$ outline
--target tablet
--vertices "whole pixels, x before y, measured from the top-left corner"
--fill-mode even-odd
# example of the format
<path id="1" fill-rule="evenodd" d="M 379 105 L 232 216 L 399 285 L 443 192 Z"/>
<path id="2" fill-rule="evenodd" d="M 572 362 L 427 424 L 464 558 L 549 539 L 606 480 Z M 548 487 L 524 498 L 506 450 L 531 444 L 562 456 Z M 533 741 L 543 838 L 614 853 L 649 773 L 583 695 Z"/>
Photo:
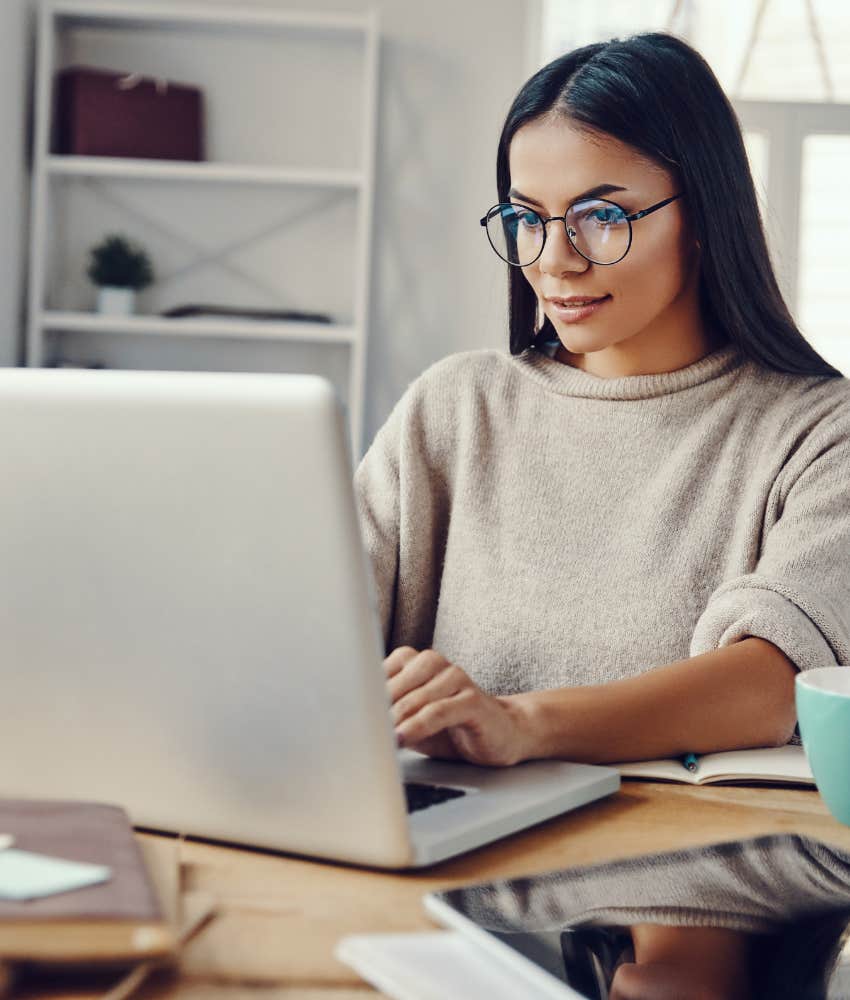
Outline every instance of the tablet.
<path id="1" fill-rule="evenodd" d="M 497 969 L 514 970 L 529 984 L 528 996 L 607 1000 L 616 981 L 618 995 L 680 998 L 713 996 L 734 1000 L 846 1000 L 850 995 L 850 854 L 815 840 L 794 835 L 776 835 L 557 871 L 526 878 L 484 883 L 425 896 L 426 911 Z"/>

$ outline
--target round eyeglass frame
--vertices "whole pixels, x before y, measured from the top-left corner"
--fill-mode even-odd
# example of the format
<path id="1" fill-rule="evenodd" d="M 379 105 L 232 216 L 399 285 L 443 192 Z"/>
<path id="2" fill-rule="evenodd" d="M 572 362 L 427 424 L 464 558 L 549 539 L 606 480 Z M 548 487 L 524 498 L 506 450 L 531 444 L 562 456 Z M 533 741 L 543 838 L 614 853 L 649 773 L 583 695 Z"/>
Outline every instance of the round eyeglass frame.
<path id="1" fill-rule="evenodd" d="M 563 221 L 568 239 L 578 254 L 590 262 L 599 266 L 610 266 L 620 262 L 628 253 L 632 243 L 633 232 L 632 223 L 660 209 L 678 198 L 683 197 L 685 192 L 679 192 L 645 209 L 629 215 L 619 204 L 608 199 L 600 198 L 578 199 L 569 206 L 563 216 L 553 216 L 545 218 L 534 209 L 520 203 L 499 203 L 491 207 L 479 223 L 484 228 L 490 245 L 499 258 L 513 267 L 527 267 L 536 262 L 542 255 L 548 233 L 547 224 L 553 221 Z M 622 255 L 614 261 L 604 262 L 596 261 L 586 255 L 575 245 L 575 230 L 571 231 L 571 227 L 567 225 L 567 216 L 574 206 L 583 202 L 600 202 L 611 205 L 623 212 L 625 220 L 629 225 L 627 246 Z M 543 239 L 538 254 L 531 261 L 521 264 L 510 261 L 501 254 L 493 242 L 487 224 L 496 212 L 506 207 L 520 207 L 532 212 L 539 217 L 543 225 Z"/>

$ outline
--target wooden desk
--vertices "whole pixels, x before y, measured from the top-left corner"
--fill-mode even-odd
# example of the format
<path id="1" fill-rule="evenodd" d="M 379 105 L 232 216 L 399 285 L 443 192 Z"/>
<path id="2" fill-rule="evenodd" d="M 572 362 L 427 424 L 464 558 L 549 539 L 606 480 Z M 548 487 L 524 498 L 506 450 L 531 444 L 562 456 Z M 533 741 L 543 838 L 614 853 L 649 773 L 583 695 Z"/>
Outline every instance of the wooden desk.
<path id="1" fill-rule="evenodd" d="M 219 899 L 219 914 L 185 950 L 178 978 L 151 982 L 136 995 L 143 1000 L 367 1000 L 379 996 L 332 956 L 337 939 L 348 933 L 434 929 L 421 906 L 422 893 L 473 881 L 513 876 L 639 854 L 778 832 L 801 832 L 850 850 L 850 828 L 833 821 L 815 791 L 764 787 L 700 787 L 628 781 L 616 795 L 491 846 L 417 874 L 391 874 L 189 841 L 181 844 L 185 888 L 209 891 Z M 102 996 L 98 993 L 39 988 L 20 995 L 54 1000 Z"/>

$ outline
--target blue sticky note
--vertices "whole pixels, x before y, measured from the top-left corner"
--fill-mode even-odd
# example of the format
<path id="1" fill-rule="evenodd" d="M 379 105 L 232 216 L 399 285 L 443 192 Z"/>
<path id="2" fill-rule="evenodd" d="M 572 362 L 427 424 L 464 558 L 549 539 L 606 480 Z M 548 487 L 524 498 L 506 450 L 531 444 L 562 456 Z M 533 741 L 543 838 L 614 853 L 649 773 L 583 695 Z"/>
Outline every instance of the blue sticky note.
<path id="1" fill-rule="evenodd" d="M 70 861 L 13 848 L 0 851 L 0 899 L 21 901 L 35 899 L 86 887 L 106 881 L 111 877 L 111 869 L 106 866 Z"/>

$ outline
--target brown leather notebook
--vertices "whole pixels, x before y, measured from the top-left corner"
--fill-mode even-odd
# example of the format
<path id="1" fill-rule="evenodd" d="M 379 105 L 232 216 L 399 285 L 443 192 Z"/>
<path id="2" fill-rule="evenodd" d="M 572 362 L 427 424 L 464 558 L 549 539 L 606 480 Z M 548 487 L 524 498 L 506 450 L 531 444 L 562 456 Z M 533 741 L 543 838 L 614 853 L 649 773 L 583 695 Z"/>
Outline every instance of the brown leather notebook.
<path id="1" fill-rule="evenodd" d="M 85 802 L 0 799 L 0 832 L 13 834 L 16 848 L 73 861 L 107 865 L 113 872 L 108 882 L 28 901 L 0 900 L 0 959 L 47 961 L 138 961 L 172 954 L 176 949 L 175 933 L 162 910 L 127 815 L 121 807 Z"/>

